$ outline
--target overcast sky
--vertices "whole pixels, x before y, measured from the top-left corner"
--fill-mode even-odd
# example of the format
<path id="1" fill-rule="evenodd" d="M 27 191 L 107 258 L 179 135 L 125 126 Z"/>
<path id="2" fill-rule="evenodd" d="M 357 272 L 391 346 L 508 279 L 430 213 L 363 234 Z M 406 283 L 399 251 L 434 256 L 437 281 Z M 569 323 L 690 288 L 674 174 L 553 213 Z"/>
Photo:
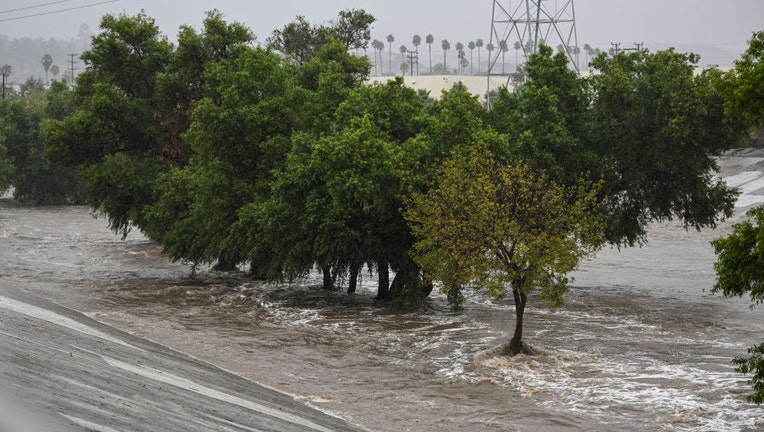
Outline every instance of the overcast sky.
<path id="1" fill-rule="evenodd" d="M 438 48 L 442 39 L 465 43 L 481 38 L 487 43 L 490 37 L 493 0 L 282 0 L 278 1 L 236 0 L 203 1 L 195 0 L 0 0 L 0 34 L 12 37 L 54 37 L 67 40 L 76 37 L 81 25 L 86 24 L 96 33 L 101 15 L 123 13 L 134 14 L 142 10 L 155 19 L 163 33 L 173 40 L 181 23 L 198 28 L 207 10 L 218 8 L 228 20 L 242 22 L 252 29 L 261 42 L 274 30 L 293 20 L 296 15 L 304 15 L 310 22 L 319 23 L 332 19 L 342 9 L 361 8 L 377 17 L 371 37 L 383 40 L 389 33 L 395 36 L 394 50 L 402 44 L 410 45 L 413 34 L 433 34 Z M 579 45 L 587 44 L 604 49 L 610 48 L 610 42 L 621 42 L 622 47 L 633 46 L 633 42 L 642 42 L 653 51 L 673 46 L 683 51 L 691 50 L 702 55 L 701 64 L 729 63 L 729 58 L 736 57 L 744 50 L 752 32 L 764 30 L 764 0 L 574 0 Z M 544 0 L 550 8 L 561 8 L 569 0 Z M 519 0 L 501 0 L 502 5 L 516 4 Z"/>

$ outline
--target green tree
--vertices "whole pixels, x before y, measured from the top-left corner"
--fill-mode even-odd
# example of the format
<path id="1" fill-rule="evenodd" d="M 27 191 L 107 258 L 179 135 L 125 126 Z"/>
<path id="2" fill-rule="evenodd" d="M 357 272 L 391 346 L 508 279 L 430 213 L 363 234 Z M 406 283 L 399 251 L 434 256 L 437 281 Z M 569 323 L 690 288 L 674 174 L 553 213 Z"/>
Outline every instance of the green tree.
<path id="1" fill-rule="evenodd" d="M 717 278 L 712 292 L 720 292 L 726 297 L 749 295 L 753 304 L 760 305 L 764 300 L 764 224 L 764 206 L 759 206 L 748 211 L 749 220 L 734 225 L 732 233 L 725 237 L 711 241 L 718 259 L 715 265 Z M 757 126 L 764 124 L 764 98 L 761 93 L 764 88 L 764 32 L 759 32 L 754 34 L 740 60 L 735 62 L 735 69 L 727 77 L 728 112 L 731 117 L 744 118 L 746 124 Z M 736 357 L 733 361 L 738 372 L 752 375 L 750 382 L 754 392 L 748 397 L 749 401 L 759 404 L 764 404 L 764 342 L 748 349 L 749 357 Z"/>
<path id="2" fill-rule="evenodd" d="M 40 80 L 35 80 L 35 85 L 28 87 L 23 93 L 23 99 L 3 101 L 0 105 L 0 134 L 4 139 L 4 143 L 12 162 L 12 172 L 6 179 L 14 187 L 14 198 L 21 202 L 44 205 L 70 204 L 79 202 L 78 193 L 79 186 L 73 169 L 52 165 L 45 157 L 40 128 L 43 120 L 47 118 L 61 118 L 70 112 L 66 107 L 70 93 L 69 89 L 61 83 L 54 82 L 49 91 L 45 91 Z M 1 171 L 7 171 L 8 166 L 0 161 Z"/>
<path id="3" fill-rule="evenodd" d="M 126 234 L 133 226 L 145 228 L 144 208 L 154 200 L 153 185 L 157 175 L 168 168 L 171 155 L 177 153 L 177 144 L 163 133 L 162 98 L 159 92 L 158 78 L 168 65 L 172 54 L 172 46 L 160 32 L 152 19 L 142 13 L 135 16 L 104 16 L 100 23 L 101 33 L 93 37 L 91 49 L 81 55 L 87 67 L 78 77 L 72 100 L 75 112 L 61 121 L 47 121 L 43 128 L 48 158 L 67 167 L 81 167 L 83 195 L 91 207 L 106 214 L 112 229 Z"/>
<path id="4" fill-rule="evenodd" d="M 395 270 L 397 279 L 408 260 L 408 250 L 411 244 L 407 226 L 400 213 L 404 166 L 402 155 L 407 154 L 402 144 L 418 133 L 426 124 L 423 100 L 399 78 L 384 84 L 354 87 L 336 111 L 331 129 L 322 136 L 306 131 L 294 135 L 285 168 L 277 173 L 271 192 L 264 202 L 255 202 L 242 209 L 237 227 L 239 238 L 260 239 L 249 248 L 251 262 L 267 262 L 267 278 L 296 278 L 317 266 L 324 272 L 324 288 L 333 288 L 338 277 L 348 276 L 348 291 L 354 291 L 358 272 L 364 263 L 376 269 L 380 279 L 378 299 L 390 299 L 389 269 Z M 403 285 L 401 292 L 415 288 L 408 284 L 393 281 L 394 286 Z"/>
<path id="5" fill-rule="evenodd" d="M 371 38 L 370 33 L 371 25 L 377 20 L 374 16 L 361 9 L 352 9 L 339 12 L 338 19 L 331 23 L 331 35 L 344 44 L 349 49 L 366 49 Z"/>
<path id="6" fill-rule="evenodd" d="M 712 243 L 717 257 L 717 261 L 714 266 L 717 274 L 717 280 L 711 292 L 721 293 L 726 297 L 749 295 L 752 302 L 757 305 L 764 303 L 764 268 L 762 264 L 764 260 L 764 207 L 756 207 L 747 212 L 750 219 L 734 225 L 732 233 L 726 237 L 715 239 Z M 750 401 L 759 404 L 764 403 L 764 343 L 749 347 L 750 357 L 737 357 L 733 361 L 740 373 L 753 375 L 750 381 L 753 387 L 753 394 L 748 397 Z"/>
<path id="7" fill-rule="evenodd" d="M 734 94 L 731 101 L 735 112 L 743 114 L 750 122 L 759 127 L 764 126 L 764 30 L 753 34 L 748 47 L 741 57 L 734 64 L 733 74 L 735 85 Z"/>
<path id="8" fill-rule="evenodd" d="M 326 24 L 313 25 L 306 21 L 305 16 L 297 16 L 294 21 L 288 24 L 281 29 L 274 30 L 267 40 L 268 46 L 280 52 L 299 65 L 304 64 L 317 54 L 326 43 L 331 39 L 341 42 L 348 49 L 367 49 L 370 39 L 370 27 L 376 20 L 374 16 L 362 10 L 352 9 L 339 12 L 338 18 Z"/>
<path id="9" fill-rule="evenodd" d="M 29 77 L 24 83 L 19 86 L 19 97 L 24 98 L 28 98 L 33 95 L 42 95 L 45 90 L 45 82 L 40 78 Z"/>
<path id="10" fill-rule="evenodd" d="M 426 194 L 416 194 L 409 204 L 406 213 L 416 237 L 416 259 L 429 275 L 442 283 L 444 288 L 472 284 L 487 288 L 489 296 L 501 298 L 511 291 L 515 301 L 516 326 L 507 350 L 512 355 L 530 351 L 523 341 L 523 320 L 529 292 L 539 287 L 543 300 L 559 306 L 570 281 L 565 275 L 577 266 L 580 259 L 593 253 L 600 245 L 601 222 L 596 215 L 597 188 L 580 188 L 569 189 L 557 183 L 544 174 L 521 162 L 507 165 L 497 160 L 484 148 L 477 146 L 454 155 L 439 171 L 433 186 Z"/>
<path id="11" fill-rule="evenodd" d="M 730 217 L 737 194 L 711 174 L 717 169 L 715 159 L 723 151 L 740 142 L 740 132 L 725 115 L 723 93 L 718 89 L 714 73 L 694 74 L 698 56 L 668 50 L 654 53 L 643 51 L 609 57 L 600 55 L 590 63 L 597 72 L 588 80 L 594 97 L 591 107 L 591 134 L 586 146 L 597 155 L 599 171 L 604 177 L 605 206 L 609 219 L 606 236 L 611 243 L 631 246 L 644 240 L 646 223 L 657 220 L 681 219 L 687 227 L 700 228 L 715 225 L 719 217 Z"/>
<path id="12" fill-rule="evenodd" d="M 4 136 L 0 134 L 0 195 L 5 194 L 11 186 L 11 179 L 13 171 L 13 162 L 7 154 L 7 150 L 4 144 L 5 138 Z"/>
<path id="13" fill-rule="evenodd" d="M 158 199 L 146 209 L 147 225 L 146 231 L 149 237 L 161 243 L 170 257 L 195 263 L 217 262 L 218 269 L 229 270 L 244 259 L 245 252 L 237 248 L 235 243 L 228 241 L 231 227 L 236 221 L 239 209 L 264 192 L 274 163 L 282 158 L 284 149 L 279 138 L 288 135 L 294 123 L 289 120 L 294 117 L 290 98 L 295 89 L 294 78 L 288 75 L 275 53 L 259 48 L 247 48 L 240 51 L 235 60 L 207 63 L 205 91 L 216 96 L 203 98 L 195 103 L 194 119 L 184 137 L 189 143 L 193 153 L 187 166 L 175 168 L 159 177 L 157 184 Z"/>

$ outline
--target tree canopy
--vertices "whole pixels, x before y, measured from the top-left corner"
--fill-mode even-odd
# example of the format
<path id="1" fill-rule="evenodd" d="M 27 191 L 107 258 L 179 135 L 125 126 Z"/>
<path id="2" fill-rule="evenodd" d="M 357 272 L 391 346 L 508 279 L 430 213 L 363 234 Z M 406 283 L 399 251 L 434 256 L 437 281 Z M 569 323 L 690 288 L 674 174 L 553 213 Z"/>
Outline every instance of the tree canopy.
<path id="1" fill-rule="evenodd" d="M 57 166 L 46 157 L 41 132 L 41 124 L 49 120 L 61 119 L 70 114 L 68 103 L 72 93 L 63 82 L 54 81 L 49 89 L 34 85 L 27 88 L 15 98 L 0 101 L 0 160 L 0 191 L 5 192 L 12 186 L 14 198 L 23 203 L 43 205 L 73 204 L 82 202 L 78 195 L 80 185 L 72 168 Z"/>
<path id="2" fill-rule="evenodd" d="M 538 288 L 544 298 L 558 304 L 567 285 L 565 274 L 604 240 L 620 246 L 642 242 L 648 222 L 679 217 L 689 227 L 713 226 L 720 216 L 729 215 L 735 194 L 711 177 L 715 156 L 741 136 L 725 110 L 726 76 L 692 74 L 695 56 L 668 51 L 600 56 L 591 63 L 599 73 L 582 79 L 568 69 L 566 56 L 543 46 L 526 64 L 527 81 L 514 92 L 502 91 L 490 111 L 460 83 L 430 102 L 397 78 L 385 84 L 365 84 L 371 67 L 367 58 L 352 51 L 366 47 L 374 18 L 362 10 L 348 10 L 327 24 L 313 25 L 301 17 L 272 34 L 266 47 L 254 47 L 254 34 L 240 24 L 226 22 L 218 11 L 208 13 L 200 31 L 184 25 L 179 31 L 177 47 L 169 42 L 146 14 L 105 16 L 90 50 L 81 56 L 87 65 L 71 93 L 71 112 L 44 122 L 42 131 L 49 160 L 78 172 L 87 203 L 108 216 L 111 228 L 124 234 L 136 227 L 161 244 L 170 258 L 196 263 L 214 263 L 221 271 L 245 267 L 256 277 L 277 280 L 297 278 L 316 268 L 323 272 L 325 289 L 346 282 L 351 293 L 361 267 L 375 269 L 379 280 L 378 298 L 420 304 L 436 278 L 448 288 L 477 283 L 496 295 L 512 290 L 522 310 L 529 292 Z M 450 253 L 445 238 L 450 232 L 466 239 Z M 447 232 L 434 230 L 447 222 L 454 222 Z M 492 244 L 478 244 L 481 234 Z"/>
<path id="3" fill-rule="evenodd" d="M 747 213 L 749 219 L 734 225 L 731 233 L 727 236 L 711 241 L 718 259 L 715 265 L 717 279 L 712 292 L 719 292 L 728 297 L 749 295 L 753 304 L 760 305 L 764 300 L 764 205 L 750 209 Z M 744 118 L 747 125 L 757 127 L 764 125 L 764 100 L 762 96 L 764 88 L 764 32 L 758 32 L 753 35 L 748 48 L 729 75 L 730 80 L 725 87 L 733 95 L 727 99 L 728 116 L 735 118 Z M 754 392 L 747 398 L 752 402 L 764 405 L 764 342 L 748 349 L 749 357 L 738 357 L 732 360 L 738 372 L 752 375 L 750 382 Z"/>
<path id="4" fill-rule="evenodd" d="M 510 290 L 514 296 L 517 320 L 514 335 L 510 343 L 510 353 L 515 354 L 522 352 L 522 323 L 528 293 L 539 288 L 543 299 L 560 306 L 569 281 L 565 274 L 577 267 L 579 260 L 597 250 L 601 244 L 602 220 L 595 210 L 597 203 L 597 187 L 585 187 L 569 190 L 523 162 L 506 164 L 497 161 L 484 148 L 474 147 L 458 153 L 444 163 L 431 189 L 425 194 L 414 195 L 406 215 L 418 240 L 415 246 L 417 260 L 428 274 L 448 287 L 472 284 L 487 288 L 489 296 L 501 298 Z"/>

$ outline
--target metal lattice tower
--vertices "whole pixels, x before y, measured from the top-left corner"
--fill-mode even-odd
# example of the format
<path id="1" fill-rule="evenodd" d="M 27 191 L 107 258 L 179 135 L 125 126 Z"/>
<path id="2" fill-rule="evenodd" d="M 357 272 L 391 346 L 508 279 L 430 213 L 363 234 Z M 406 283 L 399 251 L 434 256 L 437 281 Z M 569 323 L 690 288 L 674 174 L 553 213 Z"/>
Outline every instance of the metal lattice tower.
<path id="1" fill-rule="evenodd" d="M 489 93 L 492 87 L 491 81 L 499 77 L 507 77 L 501 85 L 509 84 L 514 79 L 521 78 L 522 74 L 519 69 L 507 72 L 504 60 L 508 51 L 514 51 L 518 65 L 525 62 L 531 54 L 537 52 L 539 44 L 543 44 L 566 51 L 572 68 L 579 73 L 578 59 L 580 51 L 578 47 L 573 0 L 493 0 L 493 6 L 490 42 L 495 49 L 489 59 L 488 75 L 489 79 Z M 522 59 L 520 59 L 520 50 L 522 50 Z"/>

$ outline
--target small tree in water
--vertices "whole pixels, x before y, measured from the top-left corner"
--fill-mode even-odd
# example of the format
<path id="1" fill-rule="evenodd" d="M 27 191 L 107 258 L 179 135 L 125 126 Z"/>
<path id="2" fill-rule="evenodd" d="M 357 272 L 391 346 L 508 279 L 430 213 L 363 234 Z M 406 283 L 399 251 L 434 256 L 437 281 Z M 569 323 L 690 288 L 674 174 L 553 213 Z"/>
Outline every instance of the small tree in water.
<path id="1" fill-rule="evenodd" d="M 432 278 L 441 282 L 444 288 L 452 289 L 456 286 L 471 284 L 487 288 L 490 296 L 501 299 L 511 290 L 515 301 L 516 325 L 509 347 L 509 354 L 529 353 L 523 341 L 523 319 L 529 293 L 539 287 L 543 300 L 559 306 L 570 282 L 565 274 L 577 267 L 580 259 L 594 253 L 602 243 L 603 219 L 596 210 L 596 197 L 599 185 L 581 185 L 573 190 L 567 189 L 551 179 L 544 173 L 524 163 L 504 164 L 494 159 L 485 149 L 473 148 L 457 154 L 445 163 L 428 193 L 416 195 L 409 203 L 406 216 L 418 241 L 415 246 L 416 260 Z"/>

